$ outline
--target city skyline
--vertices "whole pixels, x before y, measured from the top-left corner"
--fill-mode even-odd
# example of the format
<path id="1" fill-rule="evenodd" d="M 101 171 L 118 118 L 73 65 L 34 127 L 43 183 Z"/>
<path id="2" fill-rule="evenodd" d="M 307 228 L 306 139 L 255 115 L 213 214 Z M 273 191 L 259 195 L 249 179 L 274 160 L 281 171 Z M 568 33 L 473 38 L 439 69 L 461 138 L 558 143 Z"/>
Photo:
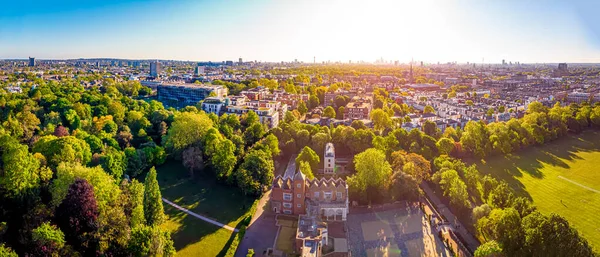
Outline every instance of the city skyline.
<path id="1" fill-rule="evenodd" d="M 508 1 L 496 2 L 466 1 L 396 1 L 378 0 L 373 2 L 349 1 L 259 1 L 247 2 L 231 0 L 222 2 L 160 1 L 93 1 L 83 4 L 73 1 L 50 3 L 39 1 L 27 1 L 6 4 L 0 14 L 0 34 L 9 36 L 0 38 L 0 59 L 25 59 L 29 56 L 44 59 L 109 58 L 211 61 L 244 59 L 250 61 L 276 62 L 297 60 L 307 63 L 327 61 L 338 62 L 361 61 L 372 62 L 380 58 L 406 63 L 412 59 L 426 62 L 499 63 L 503 60 L 524 63 L 556 63 L 560 62 L 589 63 L 600 62 L 600 22 L 593 12 L 599 4 L 591 1 L 542 1 L 528 2 Z M 23 5 L 33 6 L 25 11 Z"/>

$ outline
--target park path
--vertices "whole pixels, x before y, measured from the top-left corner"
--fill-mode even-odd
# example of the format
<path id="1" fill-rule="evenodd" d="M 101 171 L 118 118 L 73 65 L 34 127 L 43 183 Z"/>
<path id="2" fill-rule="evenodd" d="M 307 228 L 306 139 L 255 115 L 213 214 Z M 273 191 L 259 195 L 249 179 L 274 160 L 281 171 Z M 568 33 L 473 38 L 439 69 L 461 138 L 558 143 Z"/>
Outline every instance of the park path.
<path id="1" fill-rule="evenodd" d="M 473 252 L 475 251 L 480 244 L 478 240 L 470 233 L 466 229 L 460 222 L 456 216 L 447 208 L 435 194 L 431 188 L 425 183 L 421 183 L 421 187 L 435 206 L 435 207 L 442 215 L 446 217 L 451 224 L 452 224 L 453 230 L 458 232 L 466 242 L 468 248 Z"/>
<path id="2" fill-rule="evenodd" d="M 239 232 L 237 231 L 239 230 L 229 226 L 213 220 L 203 216 L 195 213 L 172 202 L 164 198 L 162 198 L 163 201 L 168 204 L 186 213 L 204 221 L 220 227 L 234 232 Z"/>
<path id="3" fill-rule="evenodd" d="M 562 176 L 558 176 L 558 178 L 562 179 L 573 184 L 596 193 L 600 193 L 600 191 L 587 186 L 581 184 L 572 180 L 566 178 Z"/>

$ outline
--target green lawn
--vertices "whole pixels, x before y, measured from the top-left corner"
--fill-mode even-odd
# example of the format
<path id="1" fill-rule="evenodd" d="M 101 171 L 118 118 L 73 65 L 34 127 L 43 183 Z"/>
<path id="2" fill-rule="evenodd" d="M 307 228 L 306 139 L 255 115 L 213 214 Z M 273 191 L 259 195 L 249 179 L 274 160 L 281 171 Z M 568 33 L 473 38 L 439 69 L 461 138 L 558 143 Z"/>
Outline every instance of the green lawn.
<path id="1" fill-rule="evenodd" d="M 201 215 L 209 217 L 232 227 L 236 227 L 240 221 L 244 218 L 252 206 L 254 199 L 245 196 L 236 188 L 218 184 L 212 175 L 197 174 L 194 179 L 190 178 L 186 169 L 178 161 L 170 161 L 158 168 L 158 179 L 163 197 L 181 206 Z M 174 241 L 178 256 L 224 256 L 235 237 L 232 232 L 218 227 L 188 215 L 164 203 L 165 212 L 170 219 L 163 225 L 170 230 Z"/>
<path id="2" fill-rule="evenodd" d="M 565 217 L 593 246 L 596 250 L 600 249 L 600 131 L 588 131 L 579 135 L 573 135 L 539 147 L 534 147 L 516 153 L 511 156 L 501 156 L 489 158 L 486 163 L 477 162 L 478 167 L 482 174 L 491 174 L 506 181 L 521 195 L 531 198 L 540 211 L 547 213 L 553 212 Z"/>

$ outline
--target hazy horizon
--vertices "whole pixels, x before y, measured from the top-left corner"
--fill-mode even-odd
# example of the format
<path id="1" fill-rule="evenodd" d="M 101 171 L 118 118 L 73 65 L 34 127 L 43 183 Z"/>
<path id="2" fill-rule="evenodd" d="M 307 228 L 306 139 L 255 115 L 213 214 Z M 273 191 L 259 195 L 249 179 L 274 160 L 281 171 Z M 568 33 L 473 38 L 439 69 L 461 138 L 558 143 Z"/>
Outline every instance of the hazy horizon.
<path id="1" fill-rule="evenodd" d="M 186 60 L 210 61 L 231 60 L 274 62 L 299 60 L 307 63 L 328 61 L 335 62 L 372 62 L 380 58 L 406 63 L 412 59 L 431 63 L 442 62 L 499 63 L 503 60 L 524 63 L 600 63 L 600 19 L 593 11 L 600 9 L 600 3 L 592 1 L 482 1 L 460 0 L 396 1 L 392 0 L 352 1 L 335 0 L 327 1 L 271 1 L 267 0 L 249 1 L 228 0 L 215 2 L 205 1 L 162 1 L 114 0 L 81 2 L 69 0 L 55 2 L 32 0 L 5 3 L 0 12 L 0 45 L 0 59 L 25 59 L 29 56 L 39 59 L 85 59 L 92 58 Z"/>

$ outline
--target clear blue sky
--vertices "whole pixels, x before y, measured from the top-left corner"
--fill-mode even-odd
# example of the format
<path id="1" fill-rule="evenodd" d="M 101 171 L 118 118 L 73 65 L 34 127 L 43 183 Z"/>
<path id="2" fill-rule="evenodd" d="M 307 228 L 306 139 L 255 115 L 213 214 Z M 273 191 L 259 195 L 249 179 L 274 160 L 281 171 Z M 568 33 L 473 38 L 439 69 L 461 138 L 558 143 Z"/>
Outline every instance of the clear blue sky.
<path id="1" fill-rule="evenodd" d="M 506 0 L 364 0 L 242 0 L 196 1 L 76 0 L 19 0 L 3 2 L 0 11 L 0 58 L 23 58 L 34 56 L 41 59 L 86 58 L 99 57 L 194 60 L 237 60 L 240 56 L 246 60 L 273 61 L 290 61 L 294 59 L 312 62 L 315 55 L 318 61 L 373 61 L 378 58 L 406 62 L 412 58 L 429 62 L 443 61 L 476 62 L 501 62 L 501 60 L 527 62 L 600 62 L 600 1 Z"/>

